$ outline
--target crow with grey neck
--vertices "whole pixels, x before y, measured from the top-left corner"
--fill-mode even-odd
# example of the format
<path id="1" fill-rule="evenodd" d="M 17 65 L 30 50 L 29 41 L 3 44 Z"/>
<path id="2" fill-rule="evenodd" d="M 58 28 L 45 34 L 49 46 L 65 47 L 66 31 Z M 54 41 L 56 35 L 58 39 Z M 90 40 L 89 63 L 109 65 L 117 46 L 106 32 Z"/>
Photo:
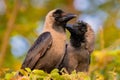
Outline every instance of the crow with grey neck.
<path id="1" fill-rule="evenodd" d="M 65 29 L 66 23 L 70 20 L 76 16 L 74 14 L 66 13 L 60 9 L 56 9 L 51 11 L 47 14 L 45 21 L 43 32 L 34 43 L 30 49 L 29 50 L 23 63 L 21 68 L 23 69 L 27 67 L 29 67 L 31 70 L 36 69 L 40 69 L 45 71 L 49 73 L 52 69 L 56 68 L 56 66 L 58 66 L 62 59 L 65 52 L 66 38 L 66 34 Z"/>
<path id="2" fill-rule="evenodd" d="M 67 73 L 71 73 L 74 70 L 76 70 L 76 72 L 87 72 L 89 67 L 90 61 L 90 54 L 93 52 L 94 48 L 94 41 L 95 39 L 94 32 L 90 26 L 91 25 L 89 25 L 86 23 L 82 21 L 80 23 L 80 21 L 72 25 L 69 25 L 71 24 L 66 25 L 67 30 L 69 31 L 71 35 L 70 37 L 70 41 L 67 45 L 67 49 L 62 62 L 60 65 L 59 69 L 64 68 L 69 72 Z"/>

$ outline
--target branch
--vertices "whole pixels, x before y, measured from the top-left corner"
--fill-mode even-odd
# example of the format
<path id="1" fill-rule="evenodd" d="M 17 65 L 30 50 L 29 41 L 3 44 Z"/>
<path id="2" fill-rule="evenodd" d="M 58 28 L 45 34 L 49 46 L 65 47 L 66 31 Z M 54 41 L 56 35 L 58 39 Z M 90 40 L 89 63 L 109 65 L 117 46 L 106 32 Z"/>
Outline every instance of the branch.
<path id="1" fill-rule="evenodd" d="M 19 9 L 19 1 L 21 0 L 14 0 L 15 2 L 14 3 L 14 7 L 9 19 L 8 18 L 7 27 L 4 34 L 1 47 L 0 58 L 0 66 L 2 66 L 6 55 L 6 53 L 8 46 L 9 41 L 11 32 L 12 32 L 15 22 Z"/>

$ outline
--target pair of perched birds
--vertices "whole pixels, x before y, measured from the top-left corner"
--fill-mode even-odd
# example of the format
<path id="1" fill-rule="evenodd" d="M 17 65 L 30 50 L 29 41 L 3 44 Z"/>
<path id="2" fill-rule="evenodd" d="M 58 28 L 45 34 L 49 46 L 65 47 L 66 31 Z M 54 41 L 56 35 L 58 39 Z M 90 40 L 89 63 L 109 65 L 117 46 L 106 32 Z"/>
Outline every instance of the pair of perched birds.
<path id="1" fill-rule="evenodd" d="M 94 33 L 90 26 L 86 23 L 82 21 L 80 22 L 76 22 L 75 24 L 71 25 L 72 24 L 67 24 L 68 21 L 76 17 L 76 15 L 68 13 L 65 13 L 63 10 L 59 9 L 54 9 L 47 14 L 45 21 L 43 33 L 37 39 L 29 50 L 23 63 L 21 68 L 23 69 L 29 67 L 31 70 L 36 69 L 40 69 L 45 71 L 49 73 L 50 72 L 55 68 L 61 69 L 64 68 L 70 73 L 74 70 L 78 71 L 76 72 L 83 71 L 88 71 L 88 69 L 90 62 L 90 55 L 94 49 Z M 70 38 L 70 42 L 67 44 L 66 32 L 66 28 L 71 34 Z"/>

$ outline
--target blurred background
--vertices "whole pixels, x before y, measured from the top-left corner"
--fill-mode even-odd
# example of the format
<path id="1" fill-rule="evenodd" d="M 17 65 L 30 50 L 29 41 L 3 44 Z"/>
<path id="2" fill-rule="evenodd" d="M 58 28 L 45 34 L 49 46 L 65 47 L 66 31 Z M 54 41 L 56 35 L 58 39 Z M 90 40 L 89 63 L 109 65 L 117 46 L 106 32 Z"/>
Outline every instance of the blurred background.
<path id="1" fill-rule="evenodd" d="M 74 19 L 69 23 L 72 23 L 79 20 L 82 20 L 90 24 L 95 32 L 96 37 L 95 50 L 92 55 L 91 62 L 90 72 L 94 75 L 95 74 L 100 75 L 103 79 L 108 78 L 109 74 L 115 74 L 112 76 L 117 76 L 115 77 L 120 78 L 120 57 L 119 59 L 120 53 L 120 0 L 0 0 L 0 69 L 0 73 L 4 73 L 3 72 L 8 69 L 14 70 L 18 70 L 20 67 L 23 61 L 28 50 L 33 43 L 40 34 L 42 30 L 43 27 L 46 14 L 51 10 L 56 8 L 60 8 L 66 11 L 66 12 L 70 12 L 78 15 L 78 19 Z M 95 77 L 91 75 L 93 78 Z"/>

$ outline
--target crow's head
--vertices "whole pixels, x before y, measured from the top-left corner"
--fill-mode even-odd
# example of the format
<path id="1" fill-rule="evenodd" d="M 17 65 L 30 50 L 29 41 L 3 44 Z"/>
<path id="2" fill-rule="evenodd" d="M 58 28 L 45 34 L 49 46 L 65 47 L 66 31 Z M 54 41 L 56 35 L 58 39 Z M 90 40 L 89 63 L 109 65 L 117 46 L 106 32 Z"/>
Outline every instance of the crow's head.
<path id="1" fill-rule="evenodd" d="M 72 25 L 68 24 L 66 26 L 67 30 L 69 31 L 71 35 L 70 38 L 70 42 L 73 47 L 77 48 L 81 46 L 81 43 L 85 42 L 85 34 L 87 31 L 87 23 L 86 23 L 82 21 L 78 21 L 80 22 L 76 22 L 76 23 Z"/>
<path id="2" fill-rule="evenodd" d="M 60 9 L 55 9 L 51 11 L 47 14 L 46 19 L 48 21 L 50 22 L 48 23 L 55 23 L 57 25 L 63 25 L 67 23 L 68 21 L 76 17 L 76 15 L 70 13 L 66 13 L 62 10 Z"/>
<path id="3" fill-rule="evenodd" d="M 86 23 L 82 21 L 78 21 L 78 22 L 72 25 L 68 24 L 66 26 L 67 30 L 72 34 L 70 35 L 73 35 L 76 36 L 74 35 L 79 36 L 84 36 L 84 35 L 87 31 L 87 23 Z"/>
<path id="4" fill-rule="evenodd" d="M 53 12 L 53 16 L 55 20 L 55 21 L 61 24 L 61 23 L 65 23 L 72 19 L 76 17 L 76 15 L 70 13 L 66 13 L 60 9 L 56 9 L 54 13 Z"/>

